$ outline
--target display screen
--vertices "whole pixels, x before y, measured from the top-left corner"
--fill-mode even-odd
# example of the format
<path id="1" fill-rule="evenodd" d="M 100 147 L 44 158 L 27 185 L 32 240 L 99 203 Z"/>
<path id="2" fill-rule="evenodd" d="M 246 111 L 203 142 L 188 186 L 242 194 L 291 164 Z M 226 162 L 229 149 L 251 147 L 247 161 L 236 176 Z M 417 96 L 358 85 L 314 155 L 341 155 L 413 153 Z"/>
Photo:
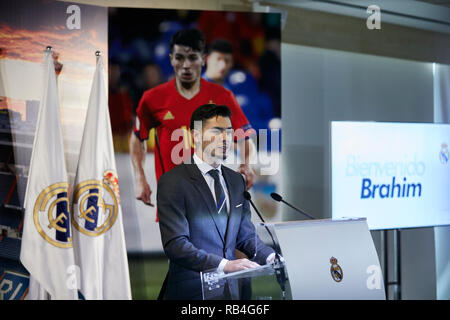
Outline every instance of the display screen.
<path id="1" fill-rule="evenodd" d="M 446 124 L 355 122 L 332 121 L 330 130 L 331 136 L 331 210 L 333 219 L 360 217 L 366 217 L 370 230 L 380 229 L 407 228 L 446 225 L 450 225 L 450 161 L 449 157 L 450 125 Z"/>

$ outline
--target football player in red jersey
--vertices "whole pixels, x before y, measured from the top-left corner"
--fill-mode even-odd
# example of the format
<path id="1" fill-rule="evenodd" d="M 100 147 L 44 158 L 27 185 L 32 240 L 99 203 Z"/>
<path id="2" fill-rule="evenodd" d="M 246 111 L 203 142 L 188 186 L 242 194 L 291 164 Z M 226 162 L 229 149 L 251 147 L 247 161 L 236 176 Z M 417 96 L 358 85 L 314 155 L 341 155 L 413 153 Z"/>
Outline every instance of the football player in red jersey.
<path id="1" fill-rule="evenodd" d="M 245 176 L 248 190 L 254 184 L 255 175 L 249 164 L 251 155 L 255 153 L 255 146 L 249 137 L 255 133 L 237 102 L 232 92 L 218 85 L 207 81 L 201 78 L 201 72 L 205 62 L 205 42 L 202 32 L 196 29 L 178 31 L 172 37 L 170 45 L 170 59 L 175 75 L 173 79 L 143 93 L 137 111 L 136 125 L 130 139 L 130 151 L 135 181 L 135 188 L 136 198 L 151 206 L 151 197 L 152 192 L 144 173 L 144 166 L 146 151 L 146 142 L 151 128 L 156 128 L 155 168 L 157 182 L 161 175 L 182 162 L 190 158 L 193 152 L 193 147 L 190 135 L 190 119 L 193 112 L 198 106 L 209 103 L 213 103 L 228 106 L 232 112 L 231 120 L 233 128 L 237 133 L 234 138 L 236 143 L 240 144 L 240 151 L 241 162 L 238 171 Z"/>

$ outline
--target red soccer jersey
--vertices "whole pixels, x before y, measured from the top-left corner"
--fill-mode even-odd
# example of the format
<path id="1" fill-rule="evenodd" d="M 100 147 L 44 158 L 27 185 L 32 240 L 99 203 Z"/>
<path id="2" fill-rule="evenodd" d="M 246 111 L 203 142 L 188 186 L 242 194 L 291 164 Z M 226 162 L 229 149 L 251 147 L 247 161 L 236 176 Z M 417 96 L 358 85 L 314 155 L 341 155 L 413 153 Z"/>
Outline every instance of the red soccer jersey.
<path id="1" fill-rule="evenodd" d="M 145 91 L 140 101 L 137 111 L 137 119 L 134 132 L 141 141 L 148 139 L 150 129 L 156 127 L 157 136 L 159 143 L 159 150 L 155 147 L 155 160 L 156 178 L 158 182 L 161 175 L 189 158 L 193 152 L 193 145 L 189 130 L 191 116 L 194 110 L 203 104 L 212 103 L 228 106 L 232 112 L 231 121 L 234 130 L 242 129 L 241 133 L 246 133 L 235 136 L 235 140 L 245 138 L 255 133 L 231 91 L 226 89 L 219 85 L 201 79 L 200 90 L 193 98 L 187 99 L 180 95 L 176 88 L 175 79 L 174 79 L 152 89 Z"/>

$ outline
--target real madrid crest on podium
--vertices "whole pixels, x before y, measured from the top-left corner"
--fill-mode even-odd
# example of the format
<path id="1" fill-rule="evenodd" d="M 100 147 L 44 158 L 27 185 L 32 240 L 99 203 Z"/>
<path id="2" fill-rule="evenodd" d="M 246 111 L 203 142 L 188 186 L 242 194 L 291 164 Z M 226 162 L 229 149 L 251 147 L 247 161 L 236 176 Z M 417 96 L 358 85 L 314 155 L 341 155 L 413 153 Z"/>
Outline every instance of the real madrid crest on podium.
<path id="1" fill-rule="evenodd" d="M 94 237 L 101 235 L 110 229 L 114 224 L 117 218 L 118 212 L 118 206 L 120 202 L 119 195 L 119 190 L 117 174 L 112 170 L 106 170 L 102 181 L 94 180 L 89 180 L 81 182 L 76 188 L 74 192 L 74 211 L 72 215 L 72 222 L 74 227 L 79 231 L 86 235 Z"/>
<path id="2" fill-rule="evenodd" d="M 331 265 L 330 270 L 331 276 L 335 282 L 341 282 L 343 278 L 343 272 L 341 267 L 339 266 L 338 261 L 335 257 L 331 257 L 330 260 Z"/>

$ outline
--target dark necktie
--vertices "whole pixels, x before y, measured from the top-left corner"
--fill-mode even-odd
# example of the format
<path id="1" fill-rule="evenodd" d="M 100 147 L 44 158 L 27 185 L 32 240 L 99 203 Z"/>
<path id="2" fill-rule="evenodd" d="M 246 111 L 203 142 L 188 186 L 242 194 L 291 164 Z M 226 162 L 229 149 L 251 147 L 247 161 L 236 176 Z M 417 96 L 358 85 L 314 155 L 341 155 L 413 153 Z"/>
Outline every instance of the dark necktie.
<path id="1" fill-rule="evenodd" d="M 211 169 L 208 173 L 214 180 L 214 188 L 216 200 L 217 212 L 220 214 L 225 213 L 223 214 L 227 214 L 227 209 L 225 197 L 225 193 L 220 182 L 219 174 L 219 170 L 215 169 Z"/>

